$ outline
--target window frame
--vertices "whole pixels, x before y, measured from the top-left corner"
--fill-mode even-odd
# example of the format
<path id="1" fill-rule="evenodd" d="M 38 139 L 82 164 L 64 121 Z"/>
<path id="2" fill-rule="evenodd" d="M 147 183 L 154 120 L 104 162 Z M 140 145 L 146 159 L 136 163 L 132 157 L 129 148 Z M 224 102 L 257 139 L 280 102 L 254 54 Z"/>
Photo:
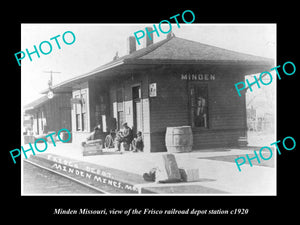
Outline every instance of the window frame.
<path id="1" fill-rule="evenodd" d="M 188 107 L 189 117 L 190 125 L 193 129 L 198 130 L 206 130 L 210 129 L 210 118 L 209 114 L 210 110 L 209 105 L 210 87 L 208 82 L 198 81 L 192 81 L 194 82 L 189 82 L 188 87 L 188 98 L 189 102 Z M 195 126 L 195 120 L 194 111 L 196 106 L 192 104 L 195 102 L 195 93 L 191 94 L 193 89 L 194 93 L 197 86 L 202 86 L 206 87 L 206 107 L 205 105 L 206 111 L 206 127 L 203 126 L 199 127 L 200 126 Z"/>
<path id="2" fill-rule="evenodd" d="M 76 103 L 74 107 L 75 109 L 74 108 L 75 114 L 75 123 L 76 131 L 82 131 L 81 120 L 82 120 L 81 118 L 81 102 L 80 104 Z M 78 94 L 74 94 L 74 98 L 80 98 L 80 93 L 76 93 Z M 78 106 L 79 104 L 80 106 Z"/>
<path id="3" fill-rule="evenodd" d="M 80 95 L 81 99 L 81 111 L 80 115 L 81 121 L 81 131 L 87 131 L 87 126 L 88 122 L 87 117 L 87 93 L 86 91 L 82 91 Z"/>
<path id="4" fill-rule="evenodd" d="M 88 113 L 89 112 L 88 105 L 88 91 L 86 90 L 81 90 L 74 93 L 73 94 L 73 98 L 77 98 L 80 99 L 80 103 L 75 103 L 74 106 L 75 122 L 75 126 L 76 132 L 87 132 L 89 128 Z"/>

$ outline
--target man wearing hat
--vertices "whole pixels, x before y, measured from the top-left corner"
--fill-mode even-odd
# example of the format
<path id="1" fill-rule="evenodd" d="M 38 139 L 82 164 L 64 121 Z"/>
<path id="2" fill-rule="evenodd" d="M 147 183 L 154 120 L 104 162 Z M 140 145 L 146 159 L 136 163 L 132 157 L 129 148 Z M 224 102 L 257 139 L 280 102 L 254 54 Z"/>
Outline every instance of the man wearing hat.
<path id="1" fill-rule="evenodd" d="M 123 126 L 123 131 L 119 131 L 117 134 L 116 139 L 116 145 L 118 149 L 119 152 L 120 150 L 120 145 L 123 141 L 124 145 L 125 143 L 124 148 L 127 150 L 129 150 L 130 145 L 133 139 L 133 134 L 132 129 L 128 126 L 127 122 L 125 122 L 121 125 Z"/>

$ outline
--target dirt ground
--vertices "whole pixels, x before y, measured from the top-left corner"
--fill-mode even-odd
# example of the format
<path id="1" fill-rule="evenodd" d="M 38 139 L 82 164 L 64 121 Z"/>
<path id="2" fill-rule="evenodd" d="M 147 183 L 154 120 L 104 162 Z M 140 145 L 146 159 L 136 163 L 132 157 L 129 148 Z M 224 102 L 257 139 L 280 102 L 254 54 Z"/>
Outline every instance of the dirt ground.
<path id="1" fill-rule="evenodd" d="M 276 141 L 276 135 L 274 133 L 270 132 L 261 132 L 249 131 L 247 132 L 248 138 L 248 146 L 270 146 L 270 144 Z"/>

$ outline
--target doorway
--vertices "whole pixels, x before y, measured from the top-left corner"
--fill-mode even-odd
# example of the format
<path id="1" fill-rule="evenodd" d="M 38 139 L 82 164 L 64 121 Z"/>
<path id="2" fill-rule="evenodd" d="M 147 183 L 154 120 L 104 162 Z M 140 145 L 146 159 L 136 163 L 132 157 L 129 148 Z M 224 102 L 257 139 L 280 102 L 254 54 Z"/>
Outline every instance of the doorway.
<path id="1" fill-rule="evenodd" d="M 142 114 L 141 97 L 141 86 L 139 85 L 137 86 L 132 87 L 132 91 L 133 107 L 133 125 L 132 130 L 133 128 L 133 133 L 136 134 L 138 130 L 139 131 L 142 131 Z"/>

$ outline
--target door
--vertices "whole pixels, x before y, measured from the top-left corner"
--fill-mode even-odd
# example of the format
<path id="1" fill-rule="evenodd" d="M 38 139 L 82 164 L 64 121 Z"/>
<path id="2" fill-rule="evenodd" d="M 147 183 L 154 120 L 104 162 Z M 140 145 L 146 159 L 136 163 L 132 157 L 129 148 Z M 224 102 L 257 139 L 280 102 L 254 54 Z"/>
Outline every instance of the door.
<path id="1" fill-rule="evenodd" d="M 139 86 L 134 86 L 136 87 L 132 87 L 133 106 L 133 131 L 135 135 L 137 132 L 138 131 L 142 131 L 142 114 L 141 97 L 141 87 Z"/>
<path id="2" fill-rule="evenodd" d="M 134 134 L 138 133 L 136 132 L 138 131 L 142 131 L 142 118 L 141 111 L 142 113 L 141 105 L 141 101 L 134 101 L 134 108 L 133 106 L 134 110 Z"/>

